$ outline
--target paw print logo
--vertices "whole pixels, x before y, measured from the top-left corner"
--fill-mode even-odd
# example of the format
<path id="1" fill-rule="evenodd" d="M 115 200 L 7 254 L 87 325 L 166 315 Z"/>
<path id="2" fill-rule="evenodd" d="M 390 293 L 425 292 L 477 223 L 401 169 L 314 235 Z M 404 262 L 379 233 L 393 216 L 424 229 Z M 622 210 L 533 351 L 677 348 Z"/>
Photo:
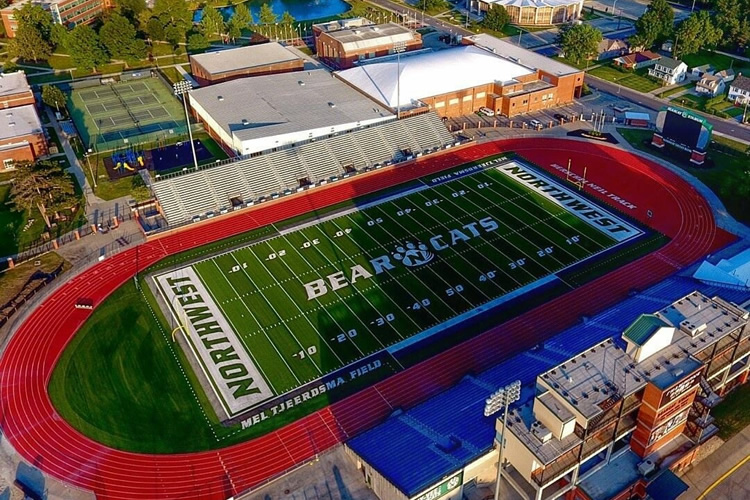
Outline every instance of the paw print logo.
<path id="1" fill-rule="evenodd" d="M 398 246 L 393 254 L 394 259 L 401 261 L 406 267 L 414 267 L 429 263 L 434 257 L 434 255 L 425 244 L 422 243 L 416 244 L 409 242 L 402 246 Z"/>

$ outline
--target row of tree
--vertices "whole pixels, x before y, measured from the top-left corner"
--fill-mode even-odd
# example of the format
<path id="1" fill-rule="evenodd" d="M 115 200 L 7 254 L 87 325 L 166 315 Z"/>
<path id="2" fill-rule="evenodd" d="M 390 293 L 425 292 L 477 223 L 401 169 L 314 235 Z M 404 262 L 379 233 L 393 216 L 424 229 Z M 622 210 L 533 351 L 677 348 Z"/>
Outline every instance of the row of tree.
<path id="1" fill-rule="evenodd" d="M 18 26 L 15 37 L 10 41 L 9 48 L 10 55 L 28 61 L 47 61 L 56 50 L 65 49 L 77 68 L 85 70 L 95 69 L 113 59 L 122 60 L 130 64 L 145 59 L 148 54 L 147 42 L 164 41 L 175 47 L 187 41 L 188 50 L 202 50 L 210 45 L 209 40 L 218 36 L 227 39 L 236 40 L 245 28 L 263 32 L 264 27 L 278 24 L 279 20 L 268 4 L 262 4 L 259 16 L 259 25 L 255 24 L 246 4 L 239 4 L 229 22 L 225 22 L 221 13 L 215 7 L 205 7 L 201 21 L 196 29 L 193 23 L 193 14 L 185 0 L 156 0 L 152 9 L 147 8 L 144 0 L 117 0 L 115 8 L 107 12 L 102 20 L 91 25 L 77 25 L 71 30 L 53 22 L 50 13 L 38 5 L 27 3 L 15 12 Z M 279 22 L 285 26 L 292 26 L 295 20 L 288 12 L 284 12 Z"/>

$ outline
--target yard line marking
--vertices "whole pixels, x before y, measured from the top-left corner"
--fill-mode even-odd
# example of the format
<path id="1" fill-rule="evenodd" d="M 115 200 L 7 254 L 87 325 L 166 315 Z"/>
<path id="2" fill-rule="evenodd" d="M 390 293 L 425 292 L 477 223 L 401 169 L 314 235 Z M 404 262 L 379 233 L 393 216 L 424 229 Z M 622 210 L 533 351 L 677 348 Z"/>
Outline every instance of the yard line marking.
<path id="1" fill-rule="evenodd" d="M 412 277 L 421 283 L 423 287 L 429 290 L 432 290 L 418 275 L 415 271 L 411 271 L 406 276 Z M 442 299 L 439 294 L 433 291 L 433 294 L 447 309 L 455 314 L 457 313 L 454 308 L 450 306 L 444 301 Z M 348 221 L 367 234 L 367 228 L 361 225 L 355 220 L 351 216 L 347 216 Z M 384 251 L 390 256 L 391 252 L 382 243 L 375 238 L 368 235 L 369 238 L 378 243 L 379 248 Z M 401 287 L 415 302 L 419 302 L 419 299 L 405 286 L 401 285 Z M 388 233 L 393 243 L 397 243 L 398 240 L 394 238 L 390 233 Z M 438 322 L 438 318 L 430 311 L 427 312 Z M 398 305 L 389 297 L 388 297 L 395 306 L 400 309 Z M 342 230 L 342 228 L 336 224 L 337 229 Z M 417 325 L 419 329 L 418 332 L 424 330 Z M 389 232 L 382 227 L 382 226 L 381 227 L 385 232 Z M 430 264 L 426 265 L 421 267 L 426 267 Z M 407 314 L 410 319 L 412 318 Z M 398 282 L 400 284 L 397 280 L 394 281 Z M 415 323 L 412 319 L 412 322 Z"/>
<path id="2" fill-rule="evenodd" d="M 475 265 L 454 246 L 450 246 L 449 248 L 454 254 L 458 255 L 461 259 L 472 267 L 478 272 L 480 276 L 485 274 L 488 271 L 482 271 Z M 432 215 L 426 210 L 420 210 L 420 213 L 425 213 L 429 217 L 436 221 L 443 230 L 450 231 L 451 229 L 442 222 Z M 425 228 L 425 226 L 415 217 L 410 214 L 406 214 L 410 219 L 417 223 L 420 227 Z M 495 287 L 499 289 L 502 294 L 506 293 L 502 286 L 500 286 L 496 281 L 488 281 Z M 494 268 L 496 266 L 480 252 L 476 252 L 487 262 Z M 473 284 L 487 300 L 491 300 L 480 288 L 480 287 Z M 450 221 L 456 221 L 455 217 L 451 217 Z M 397 209 L 402 210 L 400 206 L 396 206 Z M 470 248 L 475 246 L 469 243 Z"/>
<path id="3" fill-rule="evenodd" d="M 510 274 L 506 272 L 504 266 L 494 263 L 481 252 L 477 250 L 485 240 L 484 238 L 479 244 L 472 245 L 482 257 L 486 261 L 513 281 L 517 286 L 521 286 L 521 283 L 514 277 Z M 492 246 L 493 249 L 509 262 L 513 260 L 508 257 L 499 247 Z M 441 205 L 443 203 L 438 203 L 437 205 L 433 205 L 447 215 L 451 216 Z M 522 266 L 521 270 L 525 272 L 533 279 L 537 279 L 534 275 L 524 268 Z M 431 214 L 429 210 L 424 210 L 422 211 L 435 220 L 439 220 Z M 503 290 L 503 293 L 508 293 L 498 284 L 497 286 Z M 452 216 L 454 220 L 459 220 L 459 218 Z M 495 241 L 494 237 L 491 241 Z M 489 213 L 487 210 L 485 213 Z M 512 232 L 507 234 L 513 234 Z"/>
<path id="4" fill-rule="evenodd" d="M 273 341 L 269 338 L 267 331 L 263 327 L 262 323 L 259 321 L 245 302 L 241 301 L 244 306 L 257 322 L 269 342 L 274 348 L 279 356 L 282 360 L 299 385 L 301 383 L 295 372 L 291 368 L 286 361 L 286 360 L 281 354 Z M 239 294 L 236 289 L 229 280 L 227 276 L 222 272 L 221 268 L 217 264 L 215 259 L 211 259 L 221 275 L 232 289 L 236 295 L 240 295 Z M 252 284 L 255 285 L 251 278 L 248 276 Z"/>
<path id="5" fill-rule="evenodd" d="M 281 316 L 269 299 L 264 294 L 260 294 L 275 314 L 282 322 L 287 330 L 298 344 L 301 350 L 305 350 L 306 348 L 302 346 L 298 339 L 287 323 L 289 319 L 285 321 L 283 316 Z M 251 282 L 256 288 L 257 286 L 254 281 L 247 271 L 239 262 L 233 252 L 229 255 L 231 255 L 245 275 Z M 266 268 L 255 253 L 251 249 L 250 252 L 265 269 L 267 273 L 273 277 L 272 273 Z M 322 370 L 312 358 L 311 356 L 306 356 L 306 360 L 308 358 L 322 376 Z M 243 302 L 248 310 L 249 308 L 243 299 Z M 295 373 L 295 377 L 299 381 Z M 286 367 L 289 367 L 288 363 Z"/>
<path id="6" fill-rule="evenodd" d="M 262 367 L 249 347 L 244 337 L 237 328 L 231 318 L 226 312 L 219 301 L 215 297 L 208 284 L 199 271 L 194 265 L 193 269 L 202 282 L 204 286 L 211 296 L 212 300 L 217 304 L 223 316 L 229 323 L 242 343 L 251 358 L 262 374 L 268 384 L 272 386 L 274 391 L 278 396 L 278 390 L 272 383 L 270 378 L 265 373 Z M 253 315 L 253 318 L 260 327 L 260 324 Z"/>
<path id="7" fill-rule="evenodd" d="M 306 313 L 301 308 L 297 302 L 290 295 L 287 291 L 278 281 L 273 273 L 272 274 L 269 269 L 269 273 L 277 283 L 277 288 L 280 288 L 297 309 L 302 317 L 304 317 L 314 332 L 332 352 L 342 366 L 347 366 L 341 359 L 336 352 L 313 324 Z M 271 246 L 269 242 L 265 243 L 272 252 L 276 252 L 276 250 Z M 256 254 L 256 259 L 260 260 Z M 247 270 L 243 270 L 247 275 Z M 283 262 L 284 259 L 278 259 Z M 285 266 L 289 267 L 284 263 Z"/>
<path id="8" fill-rule="evenodd" d="M 358 319 L 360 324 L 365 328 L 381 347 L 382 348 L 386 348 L 383 344 L 369 327 L 366 322 L 358 318 L 358 315 L 354 313 L 354 312 L 346 301 L 347 297 L 342 297 L 337 290 L 333 290 L 337 297 L 339 297 L 339 302 L 343 302 L 346 307 L 351 312 L 352 316 Z M 334 304 L 331 304 L 328 306 L 321 304 L 320 300 L 317 297 L 315 300 L 326 313 L 336 324 L 342 333 L 350 329 L 342 328 L 338 321 L 328 312 L 327 307 L 328 307 Z M 312 265 L 307 259 L 299 250 L 295 244 L 294 244 L 284 235 L 286 241 L 305 262 L 308 266 L 312 267 Z M 346 337 L 352 342 L 360 353 L 364 356 L 364 354 L 357 344 L 347 335 Z M 378 312 L 366 297 L 362 296 L 368 302 L 375 312 Z M 352 296 L 359 295 L 357 292 L 359 292 L 356 287 L 352 287 L 355 293 Z M 300 284 L 303 284 L 301 280 L 298 280 Z M 329 265 L 330 267 L 330 260 Z"/>

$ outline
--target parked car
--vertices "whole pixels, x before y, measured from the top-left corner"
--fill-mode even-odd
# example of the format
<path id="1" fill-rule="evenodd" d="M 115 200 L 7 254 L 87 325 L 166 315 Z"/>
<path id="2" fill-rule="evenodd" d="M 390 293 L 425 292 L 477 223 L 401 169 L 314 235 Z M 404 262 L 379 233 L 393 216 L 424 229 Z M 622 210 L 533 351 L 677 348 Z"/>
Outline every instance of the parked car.
<path id="1" fill-rule="evenodd" d="M 531 127 L 532 128 L 537 130 L 541 129 L 543 125 L 542 124 L 541 122 L 535 119 L 531 119 L 529 123 Z"/>
<path id="2" fill-rule="evenodd" d="M 566 120 L 567 118 L 566 116 L 560 113 L 556 113 L 552 116 L 557 120 Z"/>
<path id="3" fill-rule="evenodd" d="M 496 113 L 492 110 L 486 107 L 480 107 L 478 111 L 486 116 L 493 117 L 495 114 Z"/>

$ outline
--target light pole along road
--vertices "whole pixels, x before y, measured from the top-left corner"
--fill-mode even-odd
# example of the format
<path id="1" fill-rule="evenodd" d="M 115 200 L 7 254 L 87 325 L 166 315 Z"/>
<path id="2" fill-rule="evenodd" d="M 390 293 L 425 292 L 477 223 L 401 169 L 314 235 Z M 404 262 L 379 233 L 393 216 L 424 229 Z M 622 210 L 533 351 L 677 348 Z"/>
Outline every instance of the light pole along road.
<path id="1" fill-rule="evenodd" d="M 585 81 L 590 88 L 597 89 L 617 96 L 621 99 L 636 103 L 642 106 L 657 111 L 670 103 L 656 98 L 648 94 L 644 94 L 615 83 L 585 74 Z M 707 121 L 713 125 L 713 131 L 729 136 L 737 138 L 746 142 L 750 143 L 750 127 L 735 122 L 717 118 L 711 115 L 691 109 L 691 111 L 698 113 L 707 119 Z M 673 104 L 679 107 L 678 103 Z"/>

